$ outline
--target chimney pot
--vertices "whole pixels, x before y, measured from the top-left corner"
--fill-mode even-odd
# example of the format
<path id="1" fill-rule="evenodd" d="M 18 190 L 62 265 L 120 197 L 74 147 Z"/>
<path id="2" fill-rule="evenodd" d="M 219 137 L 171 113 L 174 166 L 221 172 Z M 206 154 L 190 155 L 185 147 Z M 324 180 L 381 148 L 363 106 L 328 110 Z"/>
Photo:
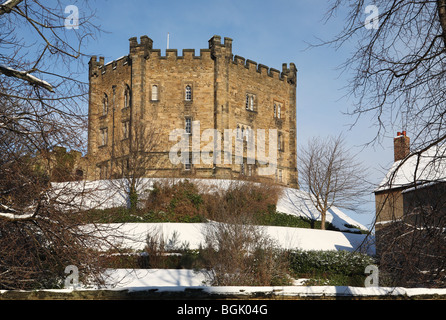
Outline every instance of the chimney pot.
<path id="1" fill-rule="evenodd" d="M 398 132 L 398 136 L 394 139 L 394 160 L 395 162 L 401 160 L 402 160 L 407 157 L 410 153 L 410 138 L 406 136 L 406 131 L 401 132 Z"/>

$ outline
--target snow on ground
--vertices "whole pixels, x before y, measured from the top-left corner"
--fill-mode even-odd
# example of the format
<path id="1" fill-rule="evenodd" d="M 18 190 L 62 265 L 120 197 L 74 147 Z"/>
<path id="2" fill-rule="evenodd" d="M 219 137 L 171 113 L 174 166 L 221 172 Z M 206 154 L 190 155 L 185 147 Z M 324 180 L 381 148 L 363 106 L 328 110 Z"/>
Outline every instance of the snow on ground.
<path id="1" fill-rule="evenodd" d="M 159 287 L 197 287 L 204 286 L 206 279 L 206 275 L 205 273 L 192 270 L 180 269 L 181 270 L 173 269 L 110 269 L 105 272 L 106 283 L 106 287 L 110 289 L 113 288 L 136 288 Z"/>
<path id="2" fill-rule="evenodd" d="M 191 249 L 197 249 L 203 242 L 203 230 L 207 224 L 171 223 L 128 223 L 124 224 L 111 224 L 100 226 L 105 229 L 109 229 L 108 234 L 115 239 L 114 245 L 139 251 L 143 251 L 148 233 L 155 234 L 161 234 L 165 240 L 171 239 L 175 233 L 179 243 L 187 243 Z M 268 226 L 262 227 L 269 236 L 276 241 L 279 246 L 289 249 L 316 250 L 340 250 L 355 251 L 366 239 L 366 235 L 341 232 L 297 228 L 277 227 Z M 61 197 L 67 197 L 71 201 L 86 208 L 105 208 L 127 206 L 127 195 L 125 191 L 125 182 L 121 180 L 105 180 L 103 181 L 79 182 L 55 184 L 55 188 Z M 320 214 L 311 202 L 307 193 L 296 189 L 284 188 L 283 192 L 277 203 L 277 211 L 287 214 L 320 220 Z M 343 231 L 358 230 L 345 225 L 354 226 L 366 230 L 364 226 L 358 223 L 337 208 L 332 208 L 327 214 L 327 220 Z M 233 182 L 229 180 L 205 179 L 189 179 L 195 182 L 219 188 L 225 188 Z M 138 191 L 141 195 L 147 190 L 151 189 L 155 181 L 166 180 L 164 179 L 142 179 L 138 185 Z M 374 247 L 365 248 L 367 253 L 374 254 Z"/>
<path id="3" fill-rule="evenodd" d="M 145 247 L 147 235 L 149 234 L 162 236 L 166 243 L 175 236 L 177 245 L 188 244 L 189 249 L 198 249 L 204 242 L 204 235 L 206 231 L 207 224 L 203 223 L 126 223 L 124 224 L 118 224 L 100 225 L 101 229 L 110 229 L 109 238 L 114 240 L 113 245 L 138 251 L 142 251 Z M 361 245 L 366 239 L 366 235 L 331 231 L 327 231 L 299 228 L 265 226 L 260 228 L 272 239 L 276 241 L 278 246 L 288 249 L 313 250 L 340 250 L 353 251 L 358 250 Z M 374 254 L 374 246 L 362 248 L 369 254 Z"/>
<path id="4" fill-rule="evenodd" d="M 187 289 L 194 289 L 201 290 L 205 293 L 214 294 L 231 295 L 245 295 L 248 297 L 253 294 L 257 294 L 261 293 L 279 296 L 318 297 L 323 296 L 353 296 L 357 297 L 378 296 L 405 296 L 410 297 L 424 295 L 437 295 L 446 296 L 446 289 L 407 288 L 399 287 L 360 287 L 338 286 L 308 286 L 298 285 L 299 281 L 298 279 L 295 286 L 279 286 L 273 287 L 269 286 L 257 287 L 238 286 L 228 287 L 212 287 L 205 284 L 207 277 L 206 273 L 202 271 L 163 269 L 141 270 L 125 269 L 119 269 L 117 270 L 108 270 L 107 274 L 109 278 L 107 289 L 118 290 L 128 290 L 132 292 L 144 290 L 148 291 L 153 290 L 160 292 L 181 292 Z"/>
<path id="5" fill-rule="evenodd" d="M 341 289 L 346 294 L 358 294 L 357 289 L 333 287 L 301 287 L 297 281 L 295 286 L 277 289 L 272 287 L 231 287 L 219 288 L 205 286 L 206 274 L 202 272 L 196 272 L 192 270 L 169 270 L 151 269 L 145 270 L 111 269 L 106 272 L 108 289 L 146 290 L 152 288 L 157 290 L 180 291 L 186 288 L 201 288 L 205 291 L 214 294 L 237 294 L 263 291 L 267 293 L 279 291 L 286 295 L 337 295 Z M 166 243 L 175 238 L 175 245 L 179 247 L 186 245 L 191 249 L 198 249 L 204 242 L 205 229 L 210 223 L 125 223 L 100 225 L 101 230 L 107 234 L 110 241 L 114 246 L 138 251 L 142 251 L 145 247 L 148 234 L 162 236 Z M 261 227 L 281 248 L 307 250 L 343 250 L 350 251 L 361 250 L 370 254 L 374 254 L 374 246 L 359 248 L 368 239 L 364 234 L 296 228 L 265 226 Z M 88 208 L 105 208 L 127 206 L 127 197 L 123 181 L 109 181 L 79 182 L 74 183 L 56 184 L 55 188 L 61 197 L 67 197 L 78 204 Z M 305 217 L 318 220 L 320 215 L 313 205 L 305 192 L 285 187 L 277 205 L 277 211 L 292 215 Z M 348 224 L 366 230 L 366 228 L 349 217 L 337 208 L 333 208 L 327 215 L 327 220 L 342 230 L 349 230 Z M 198 180 L 198 182 L 223 188 L 231 183 L 229 180 Z M 145 179 L 139 185 L 139 193 L 143 194 L 145 190 L 149 190 L 157 179 Z M 363 295 L 374 295 L 376 290 L 358 292 Z M 82 197 L 72 194 L 77 190 Z M 384 289 L 380 292 L 390 293 Z"/>

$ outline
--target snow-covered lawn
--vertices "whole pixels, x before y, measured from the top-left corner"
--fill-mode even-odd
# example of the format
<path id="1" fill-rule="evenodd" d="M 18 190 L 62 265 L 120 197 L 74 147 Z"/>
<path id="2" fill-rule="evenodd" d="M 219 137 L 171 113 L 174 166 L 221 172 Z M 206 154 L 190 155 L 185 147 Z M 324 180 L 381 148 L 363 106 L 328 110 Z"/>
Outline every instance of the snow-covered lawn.
<path id="1" fill-rule="evenodd" d="M 178 244 L 188 244 L 189 249 L 198 249 L 204 242 L 204 236 L 206 224 L 202 223 L 127 223 L 123 224 L 111 224 L 100 226 L 104 230 L 109 229 L 109 238 L 114 239 L 113 244 L 119 247 L 140 251 L 144 249 L 146 242 L 147 235 L 149 234 L 162 236 L 166 240 L 173 239 L 175 234 Z M 284 227 L 265 226 L 260 228 L 264 230 L 265 234 L 275 241 L 278 246 L 287 249 L 316 250 L 340 250 L 353 251 L 357 250 L 366 239 L 366 235 L 362 234 L 357 234 L 309 229 Z M 364 247 L 367 253 L 374 254 L 374 246 L 367 247 L 369 248 Z"/>

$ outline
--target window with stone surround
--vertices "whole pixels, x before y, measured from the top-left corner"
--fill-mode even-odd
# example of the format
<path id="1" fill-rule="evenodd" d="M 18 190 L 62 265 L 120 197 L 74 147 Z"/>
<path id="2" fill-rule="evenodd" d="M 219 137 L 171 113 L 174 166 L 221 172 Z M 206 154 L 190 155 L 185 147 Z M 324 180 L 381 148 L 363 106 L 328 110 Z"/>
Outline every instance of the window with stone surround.
<path id="1" fill-rule="evenodd" d="M 245 105 L 245 109 L 249 111 L 255 111 L 256 109 L 256 95 L 248 93 L 246 95 Z"/>
<path id="2" fill-rule="evenodd" d="M 104 180 L 109 178 L 109 171 L 108 164 L 104 164 L 100 165 L 99 169 L 99 173 L 100 179 L 102 179 Z"/>
<path id="3" fill-rule="evenodd" d="M 192 101 L 192 87 L 189 85 L 187 85 L 185 89 L 185 101 Z"/>
<path id="4" fill-rule="evenodd" d="M 284 146 L 283 135 L 280 131 L 278 134 L 278 150 L 280 151 L 284 151 Z"/>
<path id="5" fill-rule="evenodd" d="M 192 154 L 190 153 L 189 152 L 187 156 L 188 158 L 185 164 L 184 165 L 184 169 L 185 171 L 189 171 L 192 170 Z"/>
<path id="6" fill-rule="evenodd" d="M 109 103 L 108 99 L 108 95 L 104 93 L 104 95 L 102 103 L 102 115 L 107 115 L 108 113 L 108 103 Z"/>
<path id="7" fill-rule="evenodd" d="M 282 116 L 283 112 L 282 103 L 278 102 L 275 101 L 273 107 L 273 114 L 275 119 L 279 119 L 280 120 Z"/>
<path id="8" fill-rule="evenodd" d="M 108 130 L 107 128 L 103 128 L 101 129 L 100 130 L 100 146 L 106 146 L 108 142 Z"/>
<path id="9" fill-rule="evenodd" d="M 187 134 L 192 134 L 192 119 L 190 117 L 186 117 L 185 120 L 185 130 Z"/>
<path id="10" fill-rule="evenodd" d="M 159 94 L 158 87 L 157 85 L 153 85 L 152 88 L 151 100 L 154 101 L 158 101 L 159 99 Z"/>
<path id="11" fill-rule="evenodd" d="M 130 89 L 128 85 L 127 84 L 124 92 L 124 108 L 128 108 L 130 105 Z"/>
<path id="12" fill-rule="evenodd" d="M 130 121 L 126 120 L 127 121 L 123 121 L 122 125 L 123 131 L 123 139 L 128 139 L 130 135 Z"/>
<path id="13" fill-rule="evenodd" d="M 245 105 L 245 109 L 249 111 L 256 111 L 256 96 L 255 94 L 247 93 L 246 96 Z"/>

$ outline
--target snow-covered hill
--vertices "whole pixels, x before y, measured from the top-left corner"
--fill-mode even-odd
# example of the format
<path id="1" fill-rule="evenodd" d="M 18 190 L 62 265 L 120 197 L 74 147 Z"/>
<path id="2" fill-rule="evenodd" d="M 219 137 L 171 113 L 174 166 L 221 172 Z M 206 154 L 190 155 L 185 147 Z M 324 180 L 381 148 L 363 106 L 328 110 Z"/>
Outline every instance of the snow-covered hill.
<path id="1" fill-rule="evenodd" d="M 190 249 L 198 249 L 200 244 L 204 244 L 204 236 L 207 225 L 204 223 L 127 223 L 123 224 L 111 224 L 100 226 L 104 233 L 108 232 L 108 238 L 112 245 L 139 251 L 143 250 L 146 244 L 146 239 L 148 234 L 162 236 L 166 243 L 171 239 L 175 238 L 177 244 L 187 244 Z M 340 232 L 298 228 L 265 226 L 261 227 L 267 236 L 273 239 L 279 247 L 289 249 L 312 250 L 342 250 L 351 251 L 360 250 L 369 254 L 374 254 L 374 248 L 373 244 L 369 245 L 367 235 Z"/>
<path id="2" fill-rule="evenodd" d="M 374 244 L 369 245 L 373 240 L 363 234 L 296 228 L 267 226 L 261 228 L 281 247 L 289 249 L 314 250 L 345 250 L 350 251 L 361 250 L 370 254 L 374 254 Z M 110 224 L 102 226 L 109 235 L 109 239 L 114 239 L 113 244 L 138 251 L 143 250 L 146 243 L 146 238 L 149 233 L 156 233 L 166 240 L 170 239 L 175 235 L 179 243 L 187 243 L 191 249 L 197 248 L 203 243 L 204 237 L 203 229 L 207 224 L 173 223 L 127 223 L 125 224 Z M 55 188 L 64 197 L 69 197 L 70 201 L 77 202 L 87 208 L 105 208 L 126 206 L 128 201 L 123 181 L 105 181 L 82 182 L 55 184 Z M 316 209 L 305 192 L 296 189 L 284 188 L 283 192 L 277 203 L 277 211 L 287 214 L 320 220 L 320 214 Z M 355 221 L 337 208 L 332 208 L 327 215 L 327 221 L 342 231 L 358 230 L 352 226 L 366 230 L 364 226 Z M 231 180 L 210 180 L 198 179 L 192 181 L 222 188 L 230 184 Z M 162 179 L 143 179 L 138 184 L 140 195 L 151 188 L 153 183 Z M 72 195 L 79 191 L 79 196 Z"/>
<path id="3" fill-rule="evenodd" d="M 102 181 L 78 182 L 64 183 L 54 184 L 55 189 L 63 196 L 82 205 L 86 208 L 98 208 L 102 209 L 116 207 L 126 206 L 128 201 L 128 197 L 126 192 L 125 181 L 119 180 L 100 180 Z M 277 211 L 282 213 L 309 218 L 315 220 L 321 220 L 320 214 L 310 200 L 309 194 L 303 191 L 291 188 L 284 188 L 277 204 Z M 331 222 L 335 227 L 342 231 L 350 231 L 356 228 L 367 230 L 367 227 L 359 223 L 334 206 L 327 214 L 327 222 Z M 213 179 L 189 179 L 190 181 L 220 188 L 224 188 L 230 185 L 233 181 L 229 180 Z M 150 190 L 155 182 L 167 179 L 156 178 L 151 179 L 141 179 L 137 186 L 140 194 Z M 77 192 L 80 196 L 72 196 L 76 194 Z"/>

